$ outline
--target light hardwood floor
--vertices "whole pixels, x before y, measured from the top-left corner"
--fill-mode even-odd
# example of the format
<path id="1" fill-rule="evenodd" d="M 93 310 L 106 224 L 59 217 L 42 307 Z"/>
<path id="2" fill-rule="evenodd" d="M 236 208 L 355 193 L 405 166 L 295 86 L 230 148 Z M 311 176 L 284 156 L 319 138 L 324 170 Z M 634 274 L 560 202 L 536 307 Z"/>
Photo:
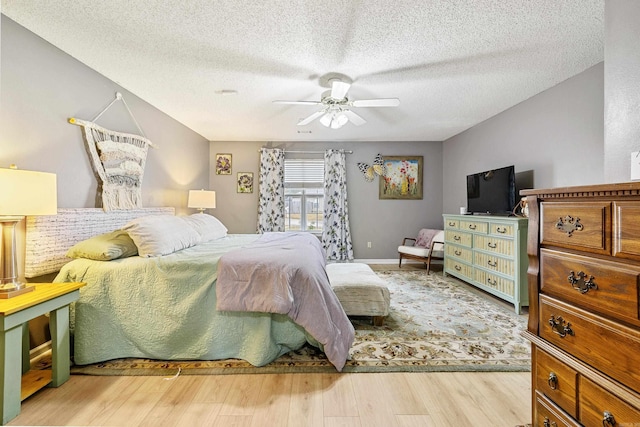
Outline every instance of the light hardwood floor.
<path id="1" fill-rule="evenodd" d="M 173 379 L 158 377 L 105 377 L 72 375 L 71 379 L 60 387 L 43 389 L 23 402 L 21 414 L 7 425 L 139 426 L 231 426 L 344 427 L 401 426 L 512 427 L 530 422 L 530 373 L 477 373 L 292 374 L 221 375 L 217 376 L 179 376 Z"/>
<path id="2" fill-rule="evenodd" d="M 288 374 L 227 375 L 213 376 L 179 376 L 173 380 L 160 377 L 104 377 L 72 375 L 70 380 L 58 389 L 43 389 L 23 402 L 21 414 L 7 425 L 142 426 L 187 426 L 242 427 L 246 426 L 327 427 L 411 427 L 511 427 L 531 422 L 531 373 L 477 373 Z M 370 265 L 375 270 L 397 269 L 397 265 Z M 403 264 L 403 269 L 425 269 L 422 264 Z"/>

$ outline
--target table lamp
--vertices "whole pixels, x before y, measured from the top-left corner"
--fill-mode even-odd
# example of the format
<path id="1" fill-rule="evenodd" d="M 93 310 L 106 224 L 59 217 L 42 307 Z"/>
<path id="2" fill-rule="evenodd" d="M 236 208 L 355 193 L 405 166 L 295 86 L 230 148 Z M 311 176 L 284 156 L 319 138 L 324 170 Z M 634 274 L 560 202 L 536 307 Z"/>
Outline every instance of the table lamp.
<path id="1" fill-rule="evenodd" d="M 0 225 L 2 229 L 2 244 L 0 248 L 0 297 L 6 298 L 17 291 L 26 290 L 26 284 L 18 281 L 17 270 L 16 237 L 16 225 L 27 215 L 55 215 L 57 211 L 56 175 L 52 173 L 18 170 L 13 164 L 9 169 L 0 167 Z"/>
<path id="2" fill-rule="evenodd" d="M 194 208 L 198 209 L 203 214 L 205 209 L 214 208 L 216 207 L 216 195 L 215 191 L 201 190 L 190 190 L 188 197 L 188 208 Z"/>

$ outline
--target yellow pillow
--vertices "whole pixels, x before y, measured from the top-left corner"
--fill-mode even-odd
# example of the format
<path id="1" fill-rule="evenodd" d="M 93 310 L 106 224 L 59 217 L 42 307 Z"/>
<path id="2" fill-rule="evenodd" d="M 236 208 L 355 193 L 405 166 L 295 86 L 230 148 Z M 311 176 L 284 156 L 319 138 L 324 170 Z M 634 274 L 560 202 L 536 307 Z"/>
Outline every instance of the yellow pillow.
<path id="1" fill-rule="evenodd" d="M 134 256 L 138 254 L 138 250 L 133 241 L 125 231 L 121 230 L 115 231 L 99 235 L 80 242 L 70 248 L 65 256 L 72 258 L 84 258 L 101 261 L 106 261 Z"/>

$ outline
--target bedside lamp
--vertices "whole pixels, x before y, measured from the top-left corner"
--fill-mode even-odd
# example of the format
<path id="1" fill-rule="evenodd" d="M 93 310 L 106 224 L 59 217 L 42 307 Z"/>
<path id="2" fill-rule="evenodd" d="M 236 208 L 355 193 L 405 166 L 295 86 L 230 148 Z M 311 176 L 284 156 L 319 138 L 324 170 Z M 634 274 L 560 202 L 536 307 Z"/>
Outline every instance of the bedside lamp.
<path id="1" fill-rule="evenodd" d="M 201 190 L 190 190 L 188 198 L 188 208 L 194 208 L 198 209 L 203 214 L 205 209 L 216 208 L 216 195 L 215 191 Z"/>
<path id="2" fill-rule="evenodd" d="M 17 224 L 27 215 L 55 215 L 57 210 L 56 174 L 50 173 L 19 170 L 13 164 L 10 169 L 0 168 L 0 224 L 2 228 L 2 244 L 0 248 L 0 297 L 6 297 L 16 291 L 22 290 L 26 287 L 25 283 L 18 282 L 17 276 L 16 236 L 15 229 Z"/>

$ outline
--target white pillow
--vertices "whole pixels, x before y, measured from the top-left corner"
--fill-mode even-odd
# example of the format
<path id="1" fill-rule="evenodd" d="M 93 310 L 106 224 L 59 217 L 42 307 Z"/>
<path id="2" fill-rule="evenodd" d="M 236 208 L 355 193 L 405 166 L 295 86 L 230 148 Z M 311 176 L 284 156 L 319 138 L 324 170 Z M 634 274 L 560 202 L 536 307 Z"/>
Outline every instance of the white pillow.
<path id="1" fill-rule="evenodd" d="M 184 218 L 184 220 L 196 230 L 200 234 L 202 243 L 218 239 L 226 236 L 228 231 L 227 227 L 215 217 L 208 214 L 199 213 L 197 214 L 193 214 Z"/>
<path id="2" fill-rule="evenodd" d="M 152 215 L 135 219 L 127 223 L 123 228 L 129 235 L 134 242 L 138 249 L 139 256 L 148 257 L 166 255 L 198 244 L 201 240 L 200 234 L 182 218 L 170 215 Z"/>

